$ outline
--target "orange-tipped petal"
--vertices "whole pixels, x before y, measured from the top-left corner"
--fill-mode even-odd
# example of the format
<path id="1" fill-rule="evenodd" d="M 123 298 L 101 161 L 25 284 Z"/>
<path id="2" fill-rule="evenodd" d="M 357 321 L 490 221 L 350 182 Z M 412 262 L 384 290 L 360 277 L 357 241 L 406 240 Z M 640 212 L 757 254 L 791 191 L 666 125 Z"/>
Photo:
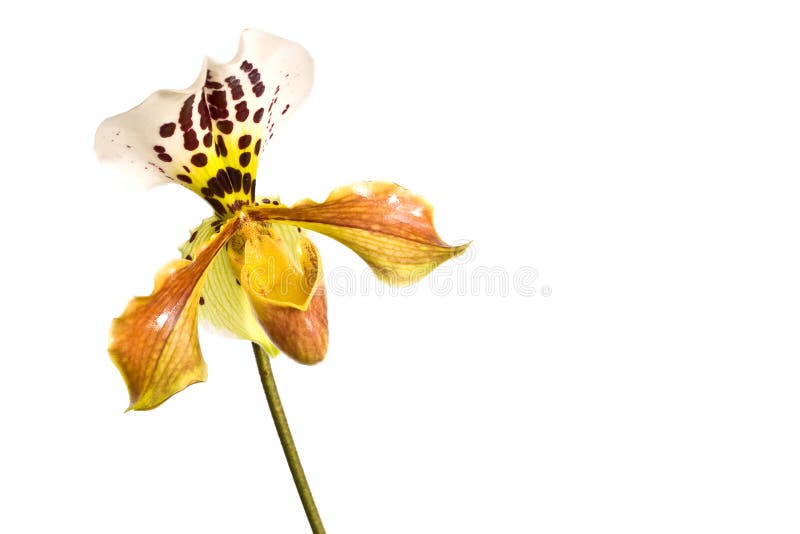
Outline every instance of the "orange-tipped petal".
<path id="1" fill-rule="evenodd" d="M 152 409 L 191 384 L 206 380 L 207 369 L 199 347 L 197 329 L 198 306 L 202 303 L 202 287 L 208 268 L 216 255 L 241 224 L 238 218 L 229 221 L 197 254 L 193 261 L 183 260 L 172 261 L 157 274 L 153 293 L 147 297 L 137 297 L 131 300 L 123 314 L 113 321 L 110 335 L 109 352 L 113 361 L 122 374 L 131 396 L 129 409 L 138 410 Z"/>
<path id="2" fill-rule="evenodd" d="M 321 361 L 327 351 L 328 339 L 327 307 L 321 265 L 317 249 L 309 239 L 297 232 L 298 228 L 283 224 L 245 223 L 242 230 L 228 248 L 228 254 L 234 269 L 238 268 L 242 287 L 248 296 L 256 315 L 272 341 L 280 350 L 300 363 L 311 364 Z"/>
<path id="3" fill-rule="evenodd" d="M 407 285 L 417 281 L 443 262 L 462 253 L 470 244 L 451 247 L 439 237 L 433 225 L 433 208 L 423 199 L 397 184 L 382 182 L 361 182 L 334 190 L 322 204 L 307 199 L 291 207 L 264 205 L 247 209 L 247 217 L 252 220 L 283 221 L 327 235 L 348 246 L 366 261 L 380 279 L 395 285 Z"/>

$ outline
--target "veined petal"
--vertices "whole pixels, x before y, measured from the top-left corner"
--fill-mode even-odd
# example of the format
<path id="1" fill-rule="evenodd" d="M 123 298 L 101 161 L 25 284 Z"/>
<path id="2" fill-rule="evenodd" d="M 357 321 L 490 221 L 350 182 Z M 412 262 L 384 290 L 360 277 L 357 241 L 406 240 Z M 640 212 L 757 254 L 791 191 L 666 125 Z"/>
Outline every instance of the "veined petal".
<path id="1" fill-rule="evenodd" d="M 238 338 L 252 341 L 262 346 L 266 352 L 273 356 L 278 355 L 278 350 L 270 341 L 254 313 L 247 295 L 241 286 L 238 272 L 234 270 L 226 253 L 216 255 L 211 264 L 203 288 L 204 303 L 199 309 L 199 318 L 216 328 L 229 333 Z M 191 233 L 190 239 L 180 247 L 181 254 L 187 259 L 195 258 L 200 247 L 219 231 L 225 221 L 217 217 L 211 217 L 206 219 L 196 228 Z M 235 235 L 227 247 L 232 246 L 237 239 Z"/>
<path id="2" fill-rule="evenodd" d="M 130 409 L 141 410 L 152 409 L 189 385 L 206 379 L 207 369 L 199 347 L 197 331 L 197 311 L 202 299 L 203 282 L 213 259 L 241 224 L 241 219 L 235 218 L 226 223 L 219 232 L 199 250 L 194 260 L 175 260 L 162 269 L 157 276 L 153 293 L 147 297 L 137 297 L 131 300 L 123 314 L 113 321 L 110 335 L 109 352 L 113 361 L 122 374 L 130 394 Z"/>
<path id="3" fill-rule="evenodd" d="M 320 258 L 317 249 L 309 239 L 298 232 L 299 228 L 290 225 L 246 222 L 237 236 L 242 242 L 238 247 L 236 240 L 232 240 L 227 252 L 234 270 L 238 269 L 242 287 L 247 294 L 255 312 L 271 339 L 280 350 L 300 363 L 311 364 L 321 361 L 327 351 L 328 339 L 327 306 Z"/>
<path id="4" fill-rule="evenodd" d="M 99 158 L 113 163 L 154 183 L 174 181 L 204 197 L 220 216 L 228 216 L 254 200 L 258 156 L 280 126 L 309 94 L 313 80 L 313 60 L 302 46 L 279 37 L 253 30 L 244 30 L 236 56 L 229 63 L 219 63 L 207 58 L 195 83 L 183 91 L 164 90 L 154 93 L 136 108 L 105 120 L 98 128 L 95 140 L 95 149 Z"/>
<path id="5" fill-rule="evenodd" d="M 249 220 L 283 221 L 324 234 L 337 240 L 352 249 L 368 263 L 378 277 L 389 284 L 407 285 L 417 281 L 443 262 L 462 253 L 470 244 L 451 247 L 438 236 L 433 225 L 433 208 L 423 199 L 397 184 L 382 182 L 361 182 L 334 190 L 323 203 L 318 203 L 307 199 L 291 207 L 264 205 L 247 208 L 246 215 Z"/>

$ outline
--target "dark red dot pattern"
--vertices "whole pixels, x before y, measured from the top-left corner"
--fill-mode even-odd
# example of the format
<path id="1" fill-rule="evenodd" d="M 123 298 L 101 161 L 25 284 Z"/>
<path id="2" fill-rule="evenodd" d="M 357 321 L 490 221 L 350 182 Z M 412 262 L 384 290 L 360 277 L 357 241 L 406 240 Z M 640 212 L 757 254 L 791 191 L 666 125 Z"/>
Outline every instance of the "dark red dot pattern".
<path id="1" fill-rule="evenodd" d="M 230 76 L 225 79 L 231 92 L 231 96 L 233 100 L 238 100 L 244 97 L 244 91 L 238 78 L 234 76 Z"/>
<path id="2" fill-rule="evenodd" d="M 221 75 L 213 68 L 206 72 L 206 77 L 200 92 L 185 97 L 175 116 L 157 126 L 159 138 L 167 141 L 153 145 L 149 167 L 201 194 L 219 215 L 226 216 L 255 201 L 255 164 L 267 140 L 271 139 L 277 116 L 286 114 L 292 105 L 281 94 L 281 86 L 271 74 L 266 76 L 251 62 L 245 59 L 240 63 L 236 72 L 228 71 Z M 290 75 L 284 71 L 278 77 L 282 81 Z"/>
<path id="3" fill-rule="evenodd" d="M 236 113 L 235 117 L 238 122 L 243 122 L 249 117 L 249 112 L 246 101 L 242 101 L 235 105 Z"/>
<path id="4" fill-rule="evenodd" d="M 206 155 L 202 153 L 196 153 L 191 158 L 191 163 L 197 167 L 203 167 L 208 164 L 208 159 Z"/>
<path id="5" fill-rule="evenodd" d="M 171 123 L 166 123 L 161 126 L 159 130 L 159 133 L 162 138 L 167 138 L 171 137 L 174 133 L 177 125 L 173 122 L 169 122 Z"/>
<path id="6" fill-rule="evenodd" d="M 184 133 L 184 148 L 190 151 L 194 150 L 199 147 L 199 142 L 196 133 L 194 129 L 191 129 Z"/>
<path id="7" fill-rule="evenodd" d="M 217 122 L 217 127 L 222 133 L 227 134 L 232 133 L 233 129 L 233 123 L 228 120 L 222 120 Z"/>

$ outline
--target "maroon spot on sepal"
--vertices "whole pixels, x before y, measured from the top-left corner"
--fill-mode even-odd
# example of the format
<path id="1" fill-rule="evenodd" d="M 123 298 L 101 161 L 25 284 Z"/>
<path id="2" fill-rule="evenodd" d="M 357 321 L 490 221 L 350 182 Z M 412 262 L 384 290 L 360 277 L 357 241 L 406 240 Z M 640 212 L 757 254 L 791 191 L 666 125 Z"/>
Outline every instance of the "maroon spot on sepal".
<path id="1" fill-rule="evenodd" d="M 255 202 L 256 181 L 256 180 L 257 179 L 252 179 L 250 195 L 251 195 L 251 202 Z"/>
<path id="2" fill-rule="evenodd" d="M 239 162 L 242 167 L 244 167 L 248 166 L 251 160 L 251 153 L 249 152 L 243 152 L 239 157 Z"/>
<path id="3" fill-rule="evenodd" d="M 153 147 L 153 150 L 157 153 L 164 153 L 166 149 L 163 146 L 157 145 Z"/>
<path id="4" fill-rule="evenodd" d="M 191 158 L 191 163 L 197 167 L 204 167 L 208 162 L 207 156 L 203 153 L 196 153 Z"/>
<path id="5" fill-rule="evenodd" d="M 215 147 L 217 151 L 217 155 L 221 155 L 222 157 L 226 157 L 228 153 L 227 147 L 222 136 L 218 134 Z"/>
<path id="6" fill-rule="evenodd" d="M 231 167 L 226 167 L 227 175 L 228 175 L 234 192 L 239 192 L 242 187 L 242 173 L 238 169 Z"/>
<path id="7" fill-rule="evenodd" d="M 240 150 L 243 150 L 249 146 L 252 140 L 251 136 L 246 134 L 242 136 L 241 136 L 238 141 L 238 146 Z"/>
<path id="8" fill-rule="evenodd" d="M 212 144 L 213 140 L 213 136 L 212 136 L 211 132 L 207 132 L 204 136 L 203 139 L 203 143 L 205 147 L 210 148 Z"/>
<path id="9" fill-rule="evenodd" d="M 218 181 L 216 177 L 215 177 L 208 180 L 207 185 L 216 196 L 220 197 L 224 197 L 225 193 L 221 185 Z"/>
<path id="10" fill-rule="evenodd" d="M 257 157 L 259 155 L 261 151 L 261 147 L 262 141 L 261 139 L 258 139 L 256 142 L 254 149 L 254 153 Z"/>
<path id="11" fill-rule="evenodd" d="M 160 153 L 156 156 L 162 161 L 167 162 L 171 162 L 172 158 L 169 154 L 165 153 Z M 160 169 L 163 174 L 163 169 L 159 168 L 159 171 Z"/>
<path id="12" fill-rule="evenodd" d="M 238 122 L 243 122 L 249 117 L 249 112 L 246 101 L 243 101 L 235 105 L 236 113 L 235 117 Z"/>
<path id="13" fill-rule="evenodd" d="M 163 138 L 167 138 L 173 135 L 175 131 L 176 125 L 173 121 L 169 123 L 162 124 L 159 130 L 160 136 Z"/>
<path id="14" fill-rule="evenodd" d="M 200 128 L 204 130 L 210 129 L 210 115 L 208 107 L 205 99 L 205 95 L 203 94 L 198 105 L 198 112 L 200 119 Z"/>
<path id="15" fill-rule="evenodd" d="M 265 90 L 265 86 L 264 86 L 263 82 L 258 82 L 258 83 L 254 85 L 252 90 L 256 97 L 260 97 L 264 94 Z"/>
<path id="16" fill-rule="evenodd" d="M 246 194 L 250 193 L 251 189 L 252 178 L 250 173 L 248 172 L 244 173 L 243 177 L 242 186 L 242 191 Z"/>
<path id="17" fill-rule="evenodd" d="M 184 133 L 184 148 L 187 150 L 192 151 L 198 148 L 199 143 L 195 129 L 190 129 Z"/>
<path id="18" fill-rule="evenodd" d="M 237 100 L 241 99 L 244 95 L 244 91 L 242 87 L 239 79 L 234 76 L 228 76 L 225 80 L 229 87 L 231 91 L 231 95 L 233 100 Z"/>
<path id="19" fill-rule="evenodd" d="M 208 97 L 207 102 L 211 118 L 215 120 L 227 118 L 228 116 L 227 101 L 227 96 L 225 91 L 221 91 L 213 91 Z"/>
<path id="20" fill-rule="evenodd" d="M 179 180 L 188 184 L 191 184 L 192 182 L 191 178 L 188 176 L 183 174 L 179 174 L 175 177 Z"/>
<path id="21" fill-rule="evenodd" d="M 216 178 L 221 186 L 222 186 L 226 193 L 231 194 L 234 190 L 232 185 L 231 180 L 227 172 L 223 169 L 219 169 Z"/>
<path id="22" fill-rule="evenodd" d="M 227 120 L 222 120 L 217 122 L 217 127 L 221 132 L 225 134 L 229 134 L 232 132 L 233 128 L 233 124 L 231 121 Z"/>
<path id="23" fill-rule="evenodd" d="M 248 72 L 253 69 L 253 65 L 249 62 L 245 60 L 246 61 L 243 61 L 240 67 L 241 71 Z"/>
<path id="24" fill-rule="evenodd" d="M 195 95 L 190 95 L 185 101 L 179 113 L 179 122 L 181 130 L 185 132 L 191 128 L 193 123 L 192 120 L 192 110 L 194 102 Z"/>
<path id="25" fill-rule="evenodd" d="M 287 104 L 281 113 L 281 115 L 284 115 L 288 110 L 290 106 L 290 104 Z"/>

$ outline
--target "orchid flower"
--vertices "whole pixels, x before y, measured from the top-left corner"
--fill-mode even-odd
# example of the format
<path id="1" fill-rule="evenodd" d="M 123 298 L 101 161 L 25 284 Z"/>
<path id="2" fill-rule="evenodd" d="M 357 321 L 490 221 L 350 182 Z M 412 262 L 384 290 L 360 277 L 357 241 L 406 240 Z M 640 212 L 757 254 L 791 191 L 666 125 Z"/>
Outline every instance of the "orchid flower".
<path id="1" fill-rule="evenodd" d="M 321 258 L 305 229 L 327 235 L 354 250 L 383 281 L 400 285 L 413 283 L 444 261 L 463 252 L 467 245 L 452 247 L 441 240 L 433 226 L 431 205 L 395 183 L 361 182 L 335 189 L 322 203 L 304 200 L 291 206 L 255 194 L 260 155 L 273 136 L 309 94 L 313 77 L 313 61 L 305 49 L 296 43 L 253 30 L 244 31 L 235 59 L 223 64 L 206 58 L 200 76 L 189 88 L 179 91 L 159 90 L 134 109 L 103 121 L 97 132 L 94 146 L 99 158 L 147 179 L 149 183 L 175 182 L 203 197 L 215 212 L 195 228 L 180 249 L 183 258 L 169 262 L 158 272 L 151 296 L 134 298 L 111 326 L 109 353 L 127 383 L 131 410 L 150 410 L 191 384 L 205 380 L 207 372 L 198 341 L 198 317 L 239 338 L 252 341 L 273 357 L 281 352 L 305 365 L 322 361 L 328 346 L 327 306 Z"/>

